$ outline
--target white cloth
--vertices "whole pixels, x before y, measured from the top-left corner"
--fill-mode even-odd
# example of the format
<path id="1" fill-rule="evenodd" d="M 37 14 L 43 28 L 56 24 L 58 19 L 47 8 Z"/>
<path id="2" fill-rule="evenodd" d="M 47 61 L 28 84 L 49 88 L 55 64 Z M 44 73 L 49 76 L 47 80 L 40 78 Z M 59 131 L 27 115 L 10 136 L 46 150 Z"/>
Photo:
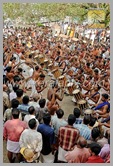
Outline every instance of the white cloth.
<path id="1" fill-rule="evenodd" d="M 29 101 L 29 106 L 33 106 L 35 108 L 36 112 L 40 107 L 38 103 L 39 102 L 32 101 L 30 103 Z"/>
<path id="2" fill-rule="evenodd" d="M 9 95 L 9 97 L 10 101 L 16 98 L 17 98 L 17 96 L 15 92 L 13 90 Z"/>
<path id="3" fill-rule="evenodd" d="M 40 152 L 42 149 L 42 137 L 41 133 L 40 133 L 35 130 L 29 129 L 25 129 L 22 133 L 20 137 L 19 143 L 21 148 L 24 147 L 30 148 L 34 151 L 37 152 L 36 158 L 38 158 L 40 156 Z"/>
<path id="4" fill-rule="evenodd" d="M 54 162 L 54 158 L 55 158 L 53 154 L 51 153 L 47 155 L 45 155 L 41 154 L 40 157 L 41 162 L 44 163 L 53 163 Z"/>
<path id="5" fill-rule="evenodd" d="M 16 142 L 8 140 L 7 143 L 7 150 L 14 153 L 19 153 L 20 149 L 20 147 L 19 142 Z"/>
<path id="6" fill-rule="evenodd" d="M 95 104 L 95 102 L 93 102 L 93 101 L 89 99 L 88 101 L 86 97 L 86 101 L 87 100 L 89 104 Z"/>
<path id="7" fill-rule="evenodd" d="M 37 130 L 39 123 L 37 119 L 36 120 L 35 115 L 32 115 L 28 114 L 30 115 L 25 115 L 24 120 L 27 124 L 28 125 L 29 120 L 34 118 L 35 119 L 37 123 L 37 127 L 36 130 Z M 29 129 L 29 126 L 28 127 Z"/>
<path id="8" fill-rule="evenodd" d="M 108 94 L 110 93 L 103 88 L 101 88 L 99 92 L 101 93 L 99 94 L 107 93 Z"/>
<path id="9" fill-rule="evenodd" d="M 87 90 L 82 89 L 82 94 L 88 93 L 87 92 Z"/>
<path id="10" fill-rule="evenodd" d="M 65 158 L 65 156 L 67 152 L 68 151 L 66 151 L 59 146 L 58 151 L 58 160 L 61 161 L 67 162 Z"/>
<path id="11" fill-rule="evenodd" d="M 32 79 L 30 79 L 26 84 L 27 89 L 28 88 L 31 87 L 32 89 L 31 88 L 31 92 L 30 96 L 32 96 L 37 93 L 35 85 L 35 81 Z"/>

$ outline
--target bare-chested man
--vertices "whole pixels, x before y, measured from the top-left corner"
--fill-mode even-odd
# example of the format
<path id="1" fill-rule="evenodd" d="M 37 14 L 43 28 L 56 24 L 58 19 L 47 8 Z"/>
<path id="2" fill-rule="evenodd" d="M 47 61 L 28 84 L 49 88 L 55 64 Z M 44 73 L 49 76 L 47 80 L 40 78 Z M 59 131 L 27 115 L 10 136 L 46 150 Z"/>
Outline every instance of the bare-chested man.
<path id="1" fill-rule="evenodd" d="M 45 75 L 44 74 L 40 74 L 38 80 L 37 79 L 35 86 L 38 94 L 39 93 L 41 96 L 42 97 L 41 91 L 42 92 L 47 86 L 47 85 L 45 81 Z"/>
<path id="2" fill-rule="evenodd" d="M 86 79 L 81 86 L 82 90 L 83 95 L 84 94 L 88 93 L 89 89 L 90 90 L 92 86 L 91 79 L 92 81 L 92 76 L 88 75 L 87 75 Z"/>
<path id="3" fill-rule="evenodd" d="M 7 74 L 6 72 L 6 76 L 9 80 L 9 83 L 13 83 L 13 79 L 15 75 L 13 71 L 11 66 L 9 66 L 6 68 Z"/>
<path id="4" fill-rule="evenodd" d="M 89 94 L 82 96 L 85 97 L 88 102 L 91 106 L 97 103 L 98 103 L 100 97 L 100 93 L 99 92 L 100 88 L 99 85 L 94 85 L 94 87 L 87 93 Z"/>
<path id="5" fill-rule="evenodd" d="M 30 96 L 32 97 L 34 93 L 35 94 L 36 93 L 36 87 L 35 87 L 36 82 L 38 79 L 41 73 L 40 73 L 41 71 L 39 66 L 35 66 L 35 69 L 32 76 L 26 79 L 26 81 L 27 82 L 25 86 L 27 87 L 27 89 L 31 88 L 31 95 Z M 27 81 L 28 81 L 28 82 Z"/>
<path id="6" fill-rule="evenodd" d="M 93 81 L 96 85 L 97 84 L 100 82 L 100 77 L 99 70 L 97 69 L 95 69 L 93 73 Z"/>
<path id="7" fill-rule="evenodd" d="M 90 63 L 87 63 L 84 69 L 84 72 L 88 75 L 92 75 L 93 73 L 93 72 L 90 66 Z"/>
<path id="8" fill-rule="evenodd" d="M 97 112 L 99 115 L 103 115 L 107 114 L 110 110 L 110 103 L 108 102 L 109 98 L 108 94 L 102 94 L 101 100 L 99 104 L 95 104 L 96 107 L 94 109 L 96 114 Z"/>
<path id="9" fill-rule="evenodd" d="M 105 75 L 105 76 L 101 83 L 101 88 L 103 88 L 103 93 L 108 93 L 109 95 L 110 91 L 110 83 L 108 77 L 108 75 Z"/>
<path id="10" fill-rule="evenodd" d="M 59 88 L 57 84 L 54 84 L 51 90 L 50 88 L 47 93 L 47 99 L 49 100 L 47 104 L 48 110 L 49 111 L 51 115 L 55 115 L 54 114 L 60 107 L 57 101 L 57 99 L 60 101 L 62 101 L 64 96 L 64 89 L 61 89 L 61 95 L 59 96 L 57 92 L 59 91 Z"/>

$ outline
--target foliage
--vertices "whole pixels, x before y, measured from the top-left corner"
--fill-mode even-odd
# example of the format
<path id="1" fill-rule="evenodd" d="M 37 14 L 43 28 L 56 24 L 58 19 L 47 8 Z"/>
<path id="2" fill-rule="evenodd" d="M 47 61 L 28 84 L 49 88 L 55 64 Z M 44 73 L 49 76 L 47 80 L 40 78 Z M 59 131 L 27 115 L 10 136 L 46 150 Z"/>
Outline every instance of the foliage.
<path id="1" fill-rule="evenodd" d="M 79 18 L 80 22 L 87 19 L 87 13 L 90 8 L 103 8 L 105 11 L 106 15 L 105 24 L 107 25 L 110 21 L 110 5 L 107 3 L 3 3 L 3 19 L 10 18 L 13 20 L 14 20 L 19 17 L 21 17 L 23 21 L 30 23 L 37 22 L 37 23 L 39 22 L 41 17 L 45 17 L 49 19 L 51 21 L 59 20 L 63 20 L 65 17 L 66 16 L 71 16 L 73 20 L 74 19 Z"/>

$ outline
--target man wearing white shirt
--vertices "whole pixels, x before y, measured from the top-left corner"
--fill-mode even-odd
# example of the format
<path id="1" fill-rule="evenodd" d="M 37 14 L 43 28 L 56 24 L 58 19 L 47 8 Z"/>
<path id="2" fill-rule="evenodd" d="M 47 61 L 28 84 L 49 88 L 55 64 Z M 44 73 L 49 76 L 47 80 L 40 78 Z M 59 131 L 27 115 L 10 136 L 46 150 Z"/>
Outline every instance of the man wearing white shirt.
<path id="1" fill-rule="evenodd" d="M 31 105 L 28 109 L 29 114 L 25 115 L 24 120 L 27 124 L 29 129 L 29 125 L 28 124 L 30 119 L 35 119 L 37 123 L 37 127 L 36 130 L 38 127 L 39 123 L 37 119 L 35 117 L 35 112 L 36 112 L 34 107 L 32 106 Z"/>
<path id="2" fill-rule="evenodd" d="M 34 101 L 30 101 L 29 104 L 29 105 L 34 107 L 36 111 L 38 111 L 40 107 L 38 102 L 39 98 L 40 98 L 38 94 L 37 93 L 32 96 L 33 100 Z"/>
<path id="3" fill-rule="evenodd" d="M 16 91 L 18 88 L 19 90 L 19 86 L 15 84 L 13 87 L 13 91 L 9 94 L 9 98 L 11 102 L 13 100 L 11 99 L 16 99 L 17 98 Z"/>
<path id="4" fill-rule="evenodd" d="M 36 127 L 37 129 L 37 124 L 36 119 L 30 119 L 28 123 L 29 127 L 29 129 L 25 129 L 22 133 L 20 137 L 19 144 L 20 144 L 20 148 L 23 148 L 24 147 L 32 149 L 35 154 L 35 156 L 34 160 L 37 160 L 39 158 L 41 150 L 42 150 L 42 137 L 41 133 L 37 132 Z"/>

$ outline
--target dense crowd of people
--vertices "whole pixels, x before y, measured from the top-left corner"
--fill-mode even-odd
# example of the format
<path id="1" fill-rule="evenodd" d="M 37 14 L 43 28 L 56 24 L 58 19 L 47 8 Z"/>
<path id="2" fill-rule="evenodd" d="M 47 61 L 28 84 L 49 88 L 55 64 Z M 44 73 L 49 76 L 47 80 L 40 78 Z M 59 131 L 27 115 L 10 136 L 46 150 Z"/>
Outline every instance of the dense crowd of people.
<path id="1" fill-rule="evenodd" d="M 68 26 L 65 22 L 63 29 L 60 31 L 64 34 L 56 34 L 57 32 L 53 33 L 51 27 L 7 28 L 3 28 L 3 138 L 7 143 L 7 156 L 10 163 L 18 162 L 29 163 L 110 163 L 110 32 L 109 27 L 101 30 L 89 30 L 85 27 L 81 25 L 73 25 Z M 65 94 L 67 97 L 71 96 L 75 106 L 74 110 L 69 110 L 67 118 L 64 118 L 65 112 L 62 108 L 62 104 L 58 104 L 63 102 Z M 45 89 L 47 93 L 45 95 Z"/>

